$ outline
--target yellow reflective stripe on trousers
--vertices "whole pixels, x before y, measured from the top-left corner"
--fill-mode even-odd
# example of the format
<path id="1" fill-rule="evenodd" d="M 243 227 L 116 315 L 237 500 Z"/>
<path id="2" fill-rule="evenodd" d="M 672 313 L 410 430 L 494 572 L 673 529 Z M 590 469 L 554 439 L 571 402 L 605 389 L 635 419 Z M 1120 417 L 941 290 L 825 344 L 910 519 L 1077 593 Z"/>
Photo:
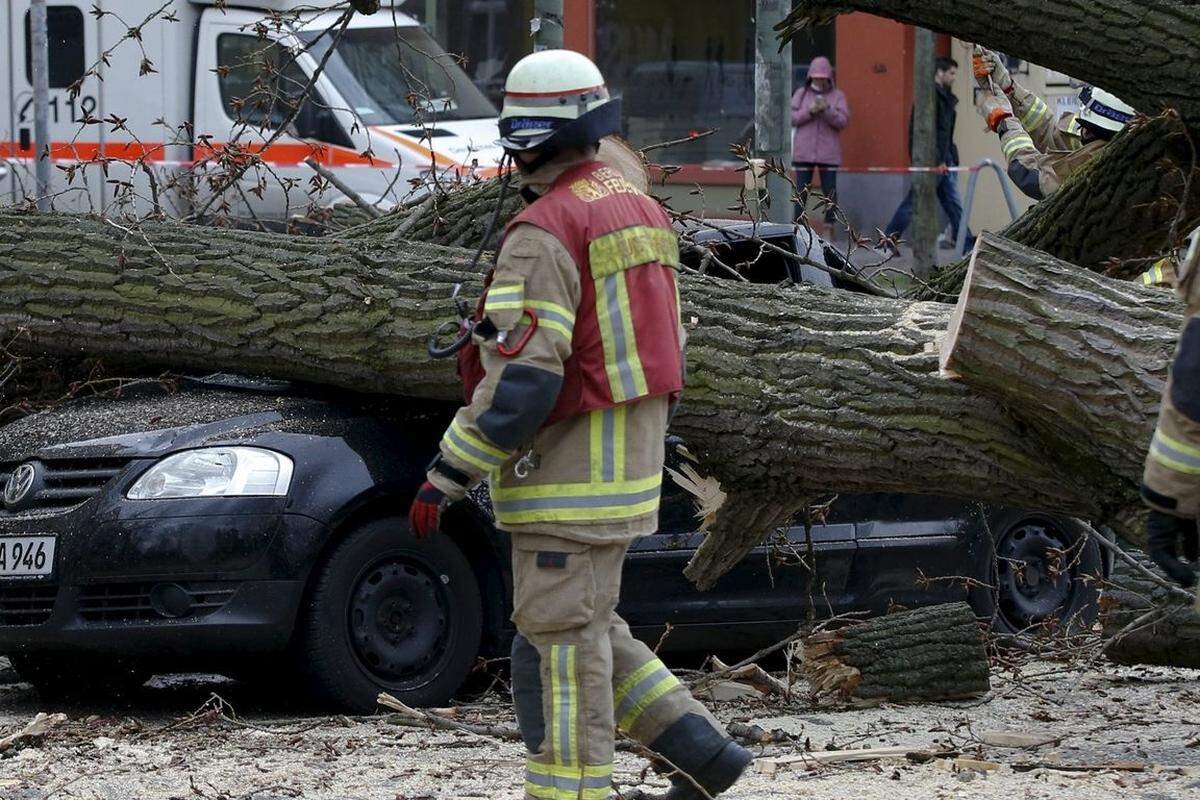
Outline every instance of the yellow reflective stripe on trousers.
<path id="1" fill-rule="evenodd" d="M 550 655 L 552 702 L 551 735 L 550 746 L 554 756 L 554 763 L 558 765 L 573 766 L 578 762 L 576 749 L 578 717 L 578 688 L 576 672 L 576 647 L 572 645 L 552 645 Z"/>
<path id="2" fill-rule="evenodd" d="M 1200 475 L 1200 447 L 1195 447 L 1170 437 L 1160 429 L 1155 431 L 1150 450 L 1150 457 L 1164 467 L 1172 471 L 1190 475 Z"/>
<path id="3" fill-rule="evenodd" d="M 589 412 L 590 439 L 589 446 L 590 475 L 592 483 L 623 481 L 625 464 L 627 407 L 623 405 L 610 408 Z"/>
<path id="4" fill-rule="evenodd" d="M 1156 264 L 1142 274 L 1142 282 L 1144 286 L 1152 287 L 1162 283 L 1162 270 L 1160 264 Z"/>
<path id="5" fill-rule="evenodd" d="M 532 796 L 549 800 L 576 800 L 581 797 L 587 800 L 607 800 L 611 795 L 612 773 L 612 765 L 591 765 L 564 767 L 527 760 L 526 773 L 526 792 Z"/>
<path id="6" fill-rule="evenodd" d="M 681 685 L 678 680 L 660 660 L 654 658 L 626 677 L 614 690 L 614 716 L 619 728 L 628 732 L 650 705 L 676 687 Z"/>
<path id="7" fill-rule="evenodd" d="M 624 271 L 602 278 L 597 278 L 595 282 L 597 314 L 600 328 L 606 373 L 614 401 L 626 402 L 648 394 L 645 376 L 638 353 L 638 345 L 634 329 L 628 290 Z"/>
<path id="8" fill-rule="evenodd" d="M 601 236 L 589 243 L 588 258 L 592 276 L 598 279 L 624 271 L 643 264 L 657 262 L 665 266 L 675 267 L 679 265 L 678 239 L 672 230 L 647 226 L 632 226 Z"/>
<path id="9" fill-rule="evenodd" d="M 1019 134 L 1005 140 L 1002 144 L 1002 148 L 1006 159 L 1011 161 L 1019 151 L 1029 149 L 1036 150 L 1032 138 L 1026 134 Z"/>
<path id="10" fill-rule="evenodd" d="M 515 524 L 545 521 L 591 521 L 609 519 L 626 519 L 653 512 L 658 508 L 662 477 L 659 473 L 644 479 L 593 483 L 553 484 L 513 487 L 492 486 L 493 507 L 499 522 Z"/>
<path id="11" fill-rule="evenodd" d="M 524 306 L 534 310 L 538 317 L 538 325 L 561 334 L 568 340 L 572 340 L 575 321 L 575 312 L 567 307 L 553 302 L 546 301 L 526 300 Z"/>
<path id="12" fill-rule="evenodd" d="M 468 433 L 455 418 L 445 433 L 442 441 L 453 454 L 467 463 L 485 471 L 489 471 L 501 465 L 509 456 L 506 452 Z"/>

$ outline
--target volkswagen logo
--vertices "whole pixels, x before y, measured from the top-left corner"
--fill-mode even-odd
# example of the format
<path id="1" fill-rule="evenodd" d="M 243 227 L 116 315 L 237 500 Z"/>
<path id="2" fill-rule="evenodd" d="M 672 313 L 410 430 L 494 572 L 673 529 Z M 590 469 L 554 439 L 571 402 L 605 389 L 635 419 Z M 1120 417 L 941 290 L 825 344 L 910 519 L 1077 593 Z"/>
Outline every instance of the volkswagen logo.
<path id="1" fill-rule="evenodd" d="M 25 463 L 18 466 L 9 477 L 4 488 L 3 497 L 5 504 L 10 507 L 18 505 L 29 493 L 34 483 L 36 476 L 36 467 L 31 463 Z"/>

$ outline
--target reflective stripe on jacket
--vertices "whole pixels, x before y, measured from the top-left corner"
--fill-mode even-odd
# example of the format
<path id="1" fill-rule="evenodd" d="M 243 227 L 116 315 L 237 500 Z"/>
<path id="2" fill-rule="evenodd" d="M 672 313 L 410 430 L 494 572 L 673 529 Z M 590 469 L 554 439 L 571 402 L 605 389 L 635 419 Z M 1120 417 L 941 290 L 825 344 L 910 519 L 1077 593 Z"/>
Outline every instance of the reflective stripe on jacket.
<path id="1" fill-rule="evenodd" d="M 1179 277 L 1177 287 L 1187 306 L 1187 315 L 1171 368 L 1171 373 L 1165 388 L 1157 427 L 1147 456 L 1143 478 L 1142 495 L 1147 504 L 1161 511 L 1185 518 L 1200 518 L 1200 275 L 1185 270 Z"/>
<path id="2" fill-rule="evenodd" d="M 670 392 L 681 384 L 683 331 L 679 324 L 677 288 L 673 270 L 660 262 L 678 259 L 674 236 L 668 243 L 662 227 L 645 225 L 643 216 L 632 216 L 628 224 L 598 234 L 584 249 L 589 280 L 564 242 L 544 228 L 523 222 L 507 230 L 487 292 L 478 306 L 513 343 L 521 340 L 532 324 L 526 310 L 533 309 L 539 320 L 523 351 L 507 356 L 500 352 L 494 337 L 472 347 L 477 381 L 441 441 L 442 456 L 474 483 L 487 474 L 498 526 L 518 534 L 544 533 L 591 544 L 626 541 L 656 530 Z M 551 420 L 550 412 L 569 391 L 565 376 L 589 362 L 575 356 L 581 326 L 592 325 L 592 383 L 607 389 L 611 385 L 632 399 L 621 401 L 604 396 L 598 406 Z M 615 342 L 618 331 L 639 347 L 624 350 L 625 363 L 604 356 L 604 345 Z M 564 166 L 545 166 L 527 180 L 539 186 L 554 185 Z M 669 355 L 645 346 L 648 329 L 675 348 Z M 454 498 L 463 491 L 432 470 L 428 478 Z M 595 306 L 612 299 L 608 287 L 617 282 L 615 307 L 599 310 Z M 661 278 L 648 285 L 636 279 L 638 272 Z M 592 310 L 585 305 L 585 284 L 591 285 Z M 581 393 L 575 389 L 569 408 L 580 407 Z M 670 379 L 662 374 L 664 363 L 674 372 Z M 548 192 L 531 207 L 535 208 L 549 199 Z M 589 196 L 595 190 L 581 185 L 578 189 Z"/>
<path id="3" fill-rule="evenodd" d="M 564 365 L 563 388 L 547 422 L 552 423 L 574 415 L 646 397 L 679 393 L 682 389 L 682 367 L 676 270 L 680 262 L 676 235 L 663 209 L 616 171 L 596 160 L 565 171 L 551 186 L 547 194 L 518 215 L 509 226 L 532 225 L 548 232 L 566 248 L 579 270 L 581 292 L 572 335 L 571 356 Z"/>

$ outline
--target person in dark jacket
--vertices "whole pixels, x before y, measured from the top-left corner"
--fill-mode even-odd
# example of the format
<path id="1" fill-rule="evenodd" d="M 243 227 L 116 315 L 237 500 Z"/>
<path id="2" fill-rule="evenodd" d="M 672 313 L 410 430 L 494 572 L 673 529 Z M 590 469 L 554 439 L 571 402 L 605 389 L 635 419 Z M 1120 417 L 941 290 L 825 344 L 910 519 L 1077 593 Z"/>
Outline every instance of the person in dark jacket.
<path id="1" fill-rule="evenodd" d="M 939 57 L 935 64 L 936 112 L 936 154 L 937 164 L 944 168 L 959 166 L 959 155 L 954 139 L 958 99 L 953 92 L 953 85 L 957 76 L 958 64 L 953 58 Z M 963 214 L 955 174 L 948 171 L 939 175 L 937 185 L 937 197 L 951 224 L 952 238 L 956 241 Z M 907 229 L 912 219 L 915 202 L 915 190 L 911 188 L 884 231 L 890 236 L 899 235 Z M 967 247 L 973 246 L 974 237 L 968 230 L 967 237 Z M 912 137 L 912 118 L 910 114 L 909 138 L 911 147 Z"/>

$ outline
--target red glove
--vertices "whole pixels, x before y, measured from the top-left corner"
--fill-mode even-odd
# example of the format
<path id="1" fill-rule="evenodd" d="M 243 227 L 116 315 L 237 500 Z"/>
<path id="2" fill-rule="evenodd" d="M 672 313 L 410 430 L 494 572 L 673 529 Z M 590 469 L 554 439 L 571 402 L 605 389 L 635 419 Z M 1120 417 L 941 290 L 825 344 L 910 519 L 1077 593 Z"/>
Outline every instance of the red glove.
<path id="1" fill-rule="evenodd" d="M 417 538 L 424 538 L 432 534 L 439 532 L 442 514 L 450 502 L 446 494 L 427 480 L 422 485 L 412 503 L 409 513 L 410 528 Z"/>

